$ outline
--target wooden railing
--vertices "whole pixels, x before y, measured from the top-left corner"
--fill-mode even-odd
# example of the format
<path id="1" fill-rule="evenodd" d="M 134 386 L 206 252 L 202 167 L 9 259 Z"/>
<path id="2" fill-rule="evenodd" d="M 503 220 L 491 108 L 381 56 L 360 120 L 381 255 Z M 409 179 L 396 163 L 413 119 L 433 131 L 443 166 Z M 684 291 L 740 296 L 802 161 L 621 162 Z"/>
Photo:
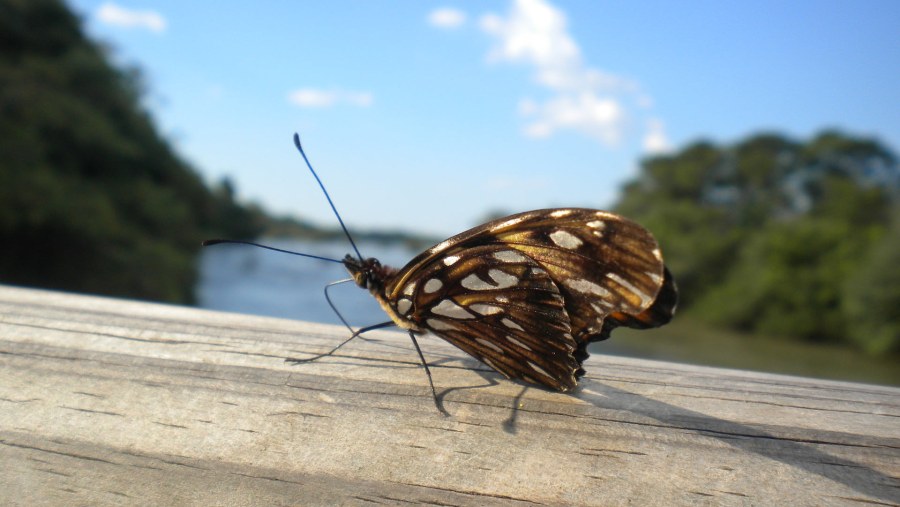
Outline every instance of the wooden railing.
<path id="1" fill-rule="evenodd" d="M 317 362 L 293 366 L 284 357 L 305 357 L 328 350 L 348 333 L 339 327 L 154 304 L 0 286 L 0 505 L 355 505 L 420 503 L 442 505 L 893 505 L 900 503 L 900 389 L 596 355 L 587 360 L 588 375 L 574 394 L 553 393 L 509 381 L 437 338 L 420 339 L 449 418 L 438 413 L 414 349 L 405 334 L 376 331 Z"/>

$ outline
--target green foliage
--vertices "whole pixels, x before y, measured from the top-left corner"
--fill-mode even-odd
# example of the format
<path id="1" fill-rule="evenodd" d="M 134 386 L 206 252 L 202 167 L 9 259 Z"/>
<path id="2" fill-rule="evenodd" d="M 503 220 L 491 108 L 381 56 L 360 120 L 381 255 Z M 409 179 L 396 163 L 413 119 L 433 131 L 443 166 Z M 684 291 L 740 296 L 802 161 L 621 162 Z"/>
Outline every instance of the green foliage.
<path id="1" fill-rule="evenodd" d="M 625 187 L 617 210 L 643 223 L 657 235 L 683 295 L 680 309 L 712 324 L 736 330 L 821 342 L 848 343 L 876 354 L 900 348 L 900 234 L 899 219 L 900 169 L 892 152 L 875 141 L 853 138 L 830 130 L 803 144 L 772 134 L 758 135 L 727 148 L 699 142 L 675 154 L 645 160 L 639 177 Z M 893 212 L 895 225 L 888 230 Z"/>
<path id="2" fill-rule="evenodd" d="M 858 346 L 871 353 L 884 353 L 900 351 L 900 293 L 900 224 L 900 208 L 894 214 L 891 229 L 861 259 L 858 267 L 845 281 L 842 309 L 847 316 L 850 327 L 848 336 Z"/>
<path id="3" fill-rule="evenodd" d="M 840 313 L 841 281 L 854 266 L 858 248 L 853 242 L 847 241 L 851 232 L 845 224 L 829 221 L 803 220 L 786 223 L 775 223 L 749 237 L 747 243 L 740 250 L 732 271 L 721 283 L 713 286 L 708 290 L 700 306 L 706 319 L 716 323 L 771 335 L 792 336 L 818 341 L 841 341 L 845 334 L 845 323 Z"/>
<path id="4" fill-rule="evenodd" d="M 159 136 L 148 114 L 139 107 L 140 79 L 136 71 L 123 72 L 110 66 L 101 50 L 83 36 L 77 18 L 58 0 L 0 0 L 0 197 L 0 278 L 2 282 L 179 302 L 191 302 L 196 275 L 194 258 L 201 238 L 216 235 L 249 238 L 261 232 L 266 217 L 259 211 L 236 204 L 233 190 L 211 192 L 196 173 L 174 154 L 166 141 Z"/>

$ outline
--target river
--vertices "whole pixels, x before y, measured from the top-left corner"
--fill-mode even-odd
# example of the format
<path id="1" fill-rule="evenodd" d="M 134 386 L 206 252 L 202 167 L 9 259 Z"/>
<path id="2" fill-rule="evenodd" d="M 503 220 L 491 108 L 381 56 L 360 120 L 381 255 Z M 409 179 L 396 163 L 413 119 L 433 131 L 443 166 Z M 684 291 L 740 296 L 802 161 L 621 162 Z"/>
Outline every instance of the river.
<path id="1" fill-rule="evenodd" d="M 900 385 L 900 365 L 897 357 L 873 358 L 852 350 L 756 336 L 751 337 L 710 329 L 688 319 L 677 316 L 671 325 L 648 331 L 616 330 L 608 341 L 592 345 L 591 353 L 630 356 L 799 375 L 894 385 Z M 200 261 L 200 279 L 197 293 L 199 306 L 210 309 L 336 324 L 341 322 L 324 298 L 323 289 L 328 283 L 348 278 L 348 274 L 341 264 L 300 257 L 242 245 L 219 245 L 203 249 Z M 350 324 L 357 327 L 383 322 L 388 319 L 372 296 L 351 282 L 330 288 L 333 301 Z M 342 259 L 351 249 L 345 242 L 307 242 L 291 240 L 273 240 L 266 243 L 276 247 L 336 259 Z M 359 246 L 363 255 L 376 257 L 385 264 L 400 267 L 418 253 L 402 246 L 362 242 Z M 588 359 L 588 370 L 599 359 Z"/>

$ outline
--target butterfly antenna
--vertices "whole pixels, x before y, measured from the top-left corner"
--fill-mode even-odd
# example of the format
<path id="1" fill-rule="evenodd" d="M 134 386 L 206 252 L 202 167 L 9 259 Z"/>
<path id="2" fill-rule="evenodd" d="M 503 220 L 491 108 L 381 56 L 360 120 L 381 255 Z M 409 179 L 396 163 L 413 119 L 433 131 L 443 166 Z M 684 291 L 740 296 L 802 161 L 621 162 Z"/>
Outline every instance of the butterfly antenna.
<path id="1" fill-rule="evenodd" d="M 292 251 L 269 246 L 253 242 L 240 240 L 218 239 L 210 239 L 202 242 L 202 246 L 205 247 L 220 244 L 241 244 L 254 246 L 274 251 L 300 256 L 322 260 L 336 263 L 343 264 L 342 260 L 335 259 Z"/>
<path id="2" fill-rule="evenodd" d="M 325 187 L 309 161 L 302 147 L 299 135 L 296 132 L 293 137 L 294 143 L 302 156 L 307 166 L 318 183 L 334 213 L 340 225 L 361 262 L 363 258 L 337 210 Z"/>

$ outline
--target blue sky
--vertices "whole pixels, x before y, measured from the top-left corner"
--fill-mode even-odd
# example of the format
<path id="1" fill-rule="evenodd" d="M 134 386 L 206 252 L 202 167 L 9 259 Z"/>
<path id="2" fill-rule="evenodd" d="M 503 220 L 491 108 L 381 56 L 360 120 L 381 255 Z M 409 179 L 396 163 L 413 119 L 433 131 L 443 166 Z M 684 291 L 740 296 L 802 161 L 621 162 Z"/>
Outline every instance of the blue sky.
<path id="1" fill-rule="evenodd" d="M 728 143 L 760 131 L 777 131 L 802 139 L 830 126 L 877 138 L 900 150 L 900 1 L 835 1 L 821 0 L 570 2 L 540 0 L 433 2 L 330 1 L 326 2 L 99 1 L 69 0 L 93 37 L 111 46 L 116 63 L 141 67 L 148 83 L 147 107 L 180 154 L 212 182 L 227 175 L 237 183 L 241 198 L 257 201 L 275 213 L 290 213 L 328 226 L 334 223 L 327 204 L 290 143 L 295 130 L 348 225 L 364 229 L 398 229 L 449 235 L 474 225 L 491 210 L 521 211 L 556 206 L 610 207 L 622 183 L 635 175 L 641 156 L 678 148 L 701 138 Z"/>

